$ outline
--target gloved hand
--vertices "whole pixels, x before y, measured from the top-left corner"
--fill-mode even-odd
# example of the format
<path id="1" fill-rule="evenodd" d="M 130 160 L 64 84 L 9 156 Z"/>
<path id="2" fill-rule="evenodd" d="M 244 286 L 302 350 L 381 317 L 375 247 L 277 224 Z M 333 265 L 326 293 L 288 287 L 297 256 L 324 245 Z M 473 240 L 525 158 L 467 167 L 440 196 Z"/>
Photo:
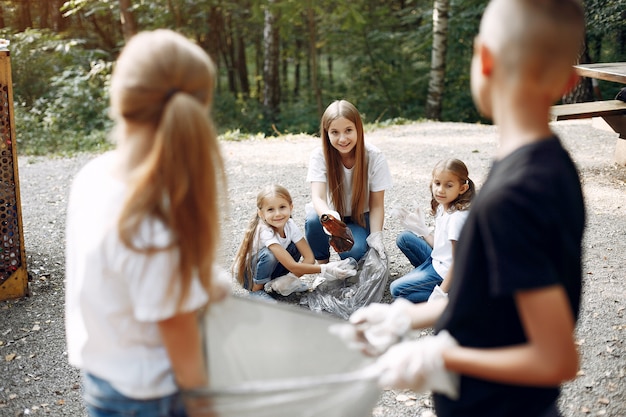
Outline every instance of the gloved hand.
<path id="1" fill-rule="evenodd" d="M 391 346 L 399 342 L 411 328 L 410 310 L 414 304 L 405 299 L 399 298 L 391 304 L 373 303 L 356 311 L 350 316 L 348 324 L 340 324 L 331 326 L 330 332 L 338 336 L 352 349 L 359 350 L 368 355 L 375 356 L 382 354 Z"/>
<path id="2" fill-rule="evenodd" d="M 333 210 L 329 210 L 324 214 L 328 214 L 334 217 L 336 220 L 341 221 L 341 218 L 338 212 Z M 326 229 L 322 222 L 322 226 L 324 231 L 327 235 L 332 236 L 332 233 Z"/>
<path id="3" fill-rule="evenodd" d="M 430 229 L 425 223 L 425 216 L 423 210 L 418 207 L 413 214 L 406 209 L 402 208 L 395 208 L 391 210 L 391 214 L 399 219 L 401 224 L 408 230 L 412 232 L 421 237 L 426 236 L 430 233 Z"/>
<path id="4" fill-rule="evenodd" d="M 295 292 L 303 292 L 309 289 L 308 285 L 298 277 L 292 273 L 287 274 L 271 280 L 264 285 L 265 292 L 270 293 L 274 290 L 283 296 L 287 296 Z"/>
<path id="5" fill-rule="evenodd" d="M 355 276 L 357 272 L 354 264 L 351 264 L 348 257 L 348 259 L 340 261 L 330 262 L 326 264 L 320 264 L 321 271 L 321 275 L 328 281 L 337 280 L 342 280 L 352 276 Z"/>
<path id="6" fill-rule="evenodd" d="M 444 350 L 458 346 L 457 341 L 445 330 L 434 336 L 429 336 L 420 340 L 405 342 L 393 346 L 383 355 L 379 358 L 375 364 L 381 374 L 378 382 L 381 387 L 397 389 L 410 389 L 417 393 L 431 391 L 443 394 L 452 399 L 458 399 L 459 381 L 459 375 L 449 371 L 445 368 L 442 354 Z"/>
<path id="7" fill-rule="evenodd" d="M 370 234 L 366 239 L 366 241 L 370 248 L 372 248 L 377 251 L 379 255 L 382 259 L 386 259 L 386 255 L 384 246 L 383 241 L 383 231 L 379 231 Z"/>
<path id="8" fill-rule="evenodd" d="M 439 285 L 436 285 L 433 290 L 433 291 L 430 296 L 429 295 L 428 302 L 430 302 L 435 301 L 441 299 L 446 299 L 448 298 L 448 294 L 443 291 Z"/>

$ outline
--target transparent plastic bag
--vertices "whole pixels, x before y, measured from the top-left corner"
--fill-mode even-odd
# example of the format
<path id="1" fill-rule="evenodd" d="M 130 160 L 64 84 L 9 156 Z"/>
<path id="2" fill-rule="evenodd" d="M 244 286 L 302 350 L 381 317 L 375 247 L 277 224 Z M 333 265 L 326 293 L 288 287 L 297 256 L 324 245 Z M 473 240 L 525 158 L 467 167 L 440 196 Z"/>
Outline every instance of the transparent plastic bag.
<path id="1" fill-rule="evenodd" d="M 363 417 L 370 416 L 381 392 L 377 385 L 378 373 L 370 365 L 374 360 L 348 348 L 339 338 L 329 333 L 329 327 L 340 322 L 337 318 L 313 313 L 299 307 L 282 303 L 272 304 L 252 299 L 233 296 L 218 304 L 212 305 L 204 320 L 207 361 L 211 388 L 186 392 L 188 407 L 198 407 L 187 411 L 192 415 L 201 414 L 205 406 L 220 417 Z"/>
<path id="2" fill-rule="evenodd" d="M 389 278 L 388 263 L 386 257 L 382 257 L 376 250 L 370 248 L 358 264 L 357 275 L 344 281 L 326 281 L 316 287 L 315 291 L 304 295 L 300 301 L 300 305 L 306 305 L 310 309 L 317 312 L 325 311 L 347 320 L 352 313 L 358 309 L 371 303 L 381 301 Z"/>

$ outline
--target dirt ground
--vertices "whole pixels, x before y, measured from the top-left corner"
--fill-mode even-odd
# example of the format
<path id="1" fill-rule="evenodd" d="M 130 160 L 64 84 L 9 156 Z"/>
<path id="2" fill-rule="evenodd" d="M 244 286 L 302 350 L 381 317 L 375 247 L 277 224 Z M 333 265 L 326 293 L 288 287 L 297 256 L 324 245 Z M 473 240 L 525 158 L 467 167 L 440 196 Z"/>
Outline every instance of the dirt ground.
<path id="1" fill-rule="evenodd" d="M 0 302 L 0 417 L 27 415 L 80 416 L 85 414 L 80 398 L 79 373 L 67 364 L 63 319 L 64 241 L 65 210 L 69 184 L 74 174 L 93 154 L 61 159 L 24 157 L 19 160 L 23 220 L 28 269 L 32 276 L 31 295 L 22 299 Z M 580 169 L 587 206 L 587 226 L 584 243 L 584 290 L 582 311 L 576 332 L 583 362 L 578 377 L 564 386 L 560 407 L 564 417 L 593 416 L 626 417 L 626 286 L 626 263 L 626 168 L 613 163 L 616 135 L 593 127 L 589 120 L 553 124 Z M 366 140 L 382 149 L 389 163 L 394 181 L 394 188 L 386 193 L 386 208 L 427 206 L 429 197 L 427 189 L 431 169 L 438 160 L 449 157 L 458 157 L 468 165 L 471 177 L 479 188 L 489 168 L 496 145 L 496 129 L 489 125 L 424 122 L 383 128 L 366 133 Z M 304 226 L 304 205 L 309 201 L 309 187 L 305 180 L 309 155 L 320 139 L 305 134 L 278 138 L 222 143 L 228 177 L 228 215 L 223 218 L 223 244 L 220 251 L 221 264 L 229 267 L 249 219 L 255 211 L 255 195 L 264 184 L 276 182 L 288 187 L 294 199 L 294 220 Z M 430 396 L 385 390 L 371 416 L 434 416 Z M 409 271 L 410 265 L 395 245 L 395 237 L 401 229 L 396 219 L 386 215 L 384 239 L 390 263 L 391 281 Z M 383 301 L 391 300 L 387 291 Z"/>

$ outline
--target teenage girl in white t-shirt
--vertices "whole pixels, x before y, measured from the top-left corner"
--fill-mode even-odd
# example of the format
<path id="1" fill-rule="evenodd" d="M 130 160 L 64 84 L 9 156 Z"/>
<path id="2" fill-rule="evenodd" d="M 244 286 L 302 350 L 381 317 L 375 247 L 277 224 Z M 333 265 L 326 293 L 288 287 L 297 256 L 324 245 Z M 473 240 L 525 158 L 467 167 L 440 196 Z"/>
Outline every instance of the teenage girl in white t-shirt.
<path id="1" fill-rule="evenodd" d="M 322 116 L 320 129 L 322 146 L 315 149 L 311 155 L 307 177 L 307 181 L 311 183 L 311 203 L 307 204 L 305 228 L 306 238 L 311 246 L 316 260 L 320 263 L 327 263 L 330 257 L 329 234 L 325 232 L 320 220 L 322 215 L 329 214 L 343 221 L 352 232 L 354 239 L 354 244 L 350 250 L 338 254 L 341 259 L 351 257 L 359 261 L 371 246 L 381 255 L 385 257 L 382 233 L 384 220 L 384 192 L 392 188 L 392 177 L 383 153 L 376 147 L 365 142 L 362 119 L 356 107 L 346 100 L 337 100 L 329 105 Z"/>
<path id="2" fill-rule="evenodd" d="M 432 172 L 432 179 L 429 187 L 431 192 L 431 212 L 435 217 L 435 228 L 433 233 L 426 227 L 422 212 L 418 208 L 417 213 L 409 213 L 405 210 L 398 210 L 401 221 L 408 230 L 401 232 L 396 240 L 397 245 L 415 268 L 403 277 L 397 279 L 390 284 L 390 292 L 394 298 L 405 298 L 415 303 L 427 301 L 430 296 L 445 296 L 451 282 L 454 248 L 468 214 L 471 202 L 475 194 L 474 182 L 469 178 L 467 166 L 459 159 L 449 159 L 438 162 Z"/>

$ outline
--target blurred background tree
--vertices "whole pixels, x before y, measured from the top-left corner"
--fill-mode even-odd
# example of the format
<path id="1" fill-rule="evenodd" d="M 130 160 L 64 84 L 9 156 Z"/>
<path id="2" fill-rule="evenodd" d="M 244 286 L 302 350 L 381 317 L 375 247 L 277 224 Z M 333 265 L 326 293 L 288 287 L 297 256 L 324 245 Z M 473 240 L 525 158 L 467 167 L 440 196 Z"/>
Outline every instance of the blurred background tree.
<path id="1" fill-rule="evenodd" d="M 219 68 L 219 79 L 213 114 L 221 132 L 233 139 L 247 134 L 314 133 L 319 130 L 319 116 L 328 103 L 340 97 L 352 101 L 362 113 L 366 123 L 398 123 L 403 120 L 419 120 L 427 117 L 445 121 L 484 122 L 474 108 L 469 88 L 469 70 L 473 40 L 487 0 L 240 0 L 233 2 L 210 0 L 0 0 L 0 36 L 9 39 L 12 58 L 18 150 L 30 153 L 67 152 L 107 147 L 106 136 L 111 123 L 107 116 L 109 78 L 114 61 L 126 39 L 138 31 L 169 27 L 193 39 L 212 56 Z M 586 48 L 580 59 L 592 62 L 626 61 L 626 10 L 623 0 L 586 0 L 587 26 Z M 441 17 L 447 17 L 446 29 L 436 28 L 446 41 L 444 50 L 439 39 L 433 44 L 433 24 Z M 613 97 L 620 87 L 613 83 L 600 83 L 599 89 L 604 98 Z M 590 84 L 587 80 L 569 100 L 589 100 Z"/>

